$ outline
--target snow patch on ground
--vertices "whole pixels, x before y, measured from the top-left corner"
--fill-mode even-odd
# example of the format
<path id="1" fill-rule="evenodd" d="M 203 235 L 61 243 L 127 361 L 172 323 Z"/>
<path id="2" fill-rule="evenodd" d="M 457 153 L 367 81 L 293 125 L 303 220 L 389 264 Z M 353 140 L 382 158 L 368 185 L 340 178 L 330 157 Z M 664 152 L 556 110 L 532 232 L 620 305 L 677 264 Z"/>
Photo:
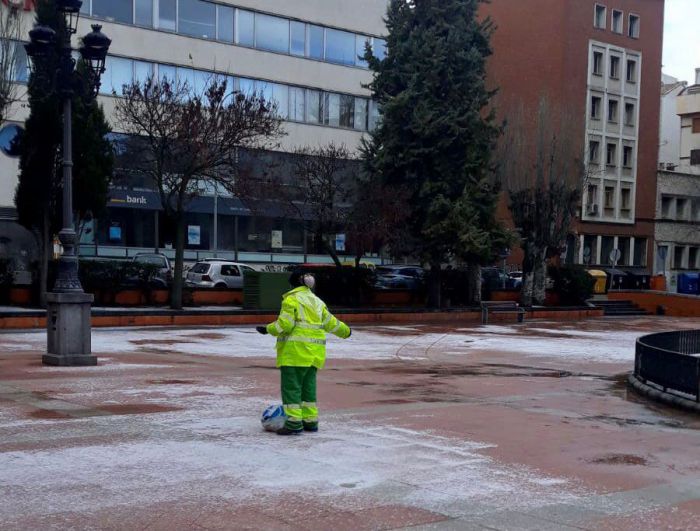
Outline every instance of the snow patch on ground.
<path id="1" fill-rule="evenodd" d="M 262 432 L 251 403 L 237 401 L 237 409 L 246 416 L 223 416 L 200 418 L 172 413 L 157 417 L 133 416 L 128 419 L 91 419 L 118 435 L 120 422 L 143 424 L 143 440 L 63 448 L 57 450 L 4 452 L 0 480 L 0 520 L 10 523 L 27 515 L 41 516 L 67 511 L 88 512 L 138 501 L 138 505 L 177 500 L 200 501 L 217 497 L 253 504 L 269 498 L 282 499 L 302 493 L 308 498 L 330 497 L 349 508 L 359 508 L 384 497 L 399 497 L 399 502 L 430 510 L 439 510 L 457 500 L 495 509 L 528 509 L 571 500 L 584 493 L 564 478 L 549 477 L 534 470 L 501 464 L 481 452 L 491 446 L 474 441 L 453 439 L 389 425 L 372 426 L 331 416 L 324 419 L 321 433 L 289 439 Z"/>
<path id="2" fill-rule="evenodd" d="M 600 329 L 581 330 L 555 322 L 547 329 L 545 323 L 538 322 L 535 326 L 520 325 L 506 326 L 483 326 L 425 333 L 418 326 L 358 326 L 350 339 L 344 341 L 329 335 L 329 359 L 370 360 L 403 359 L 429 359 L 440 354 L 453 355 L 470 355 L 477 351 L 504 351 L 539 357 L 566 358 L 578 361 L 621 362 L 634 360 L 635 340 L 646 332 L 638 331 L 608 331 L 601 325 Z M 99 355 L 138 352 L 172 353 L 243 358 L 251 357 L 274 358 L 275 339 L 269 336 L 261 336 L 251 328 L 231 327 L 210 327 L 197 329 L 99 329 L 93 331 L 93 352 Z M 3 345 L 9 345 L 12 350 L 39 350 L 45 348 L 45 333 L 28 332 L 2 335 Z M 137 364 L 121 364 L 100 357 L 100 368 L 125 369 L 143 367 Z"/>

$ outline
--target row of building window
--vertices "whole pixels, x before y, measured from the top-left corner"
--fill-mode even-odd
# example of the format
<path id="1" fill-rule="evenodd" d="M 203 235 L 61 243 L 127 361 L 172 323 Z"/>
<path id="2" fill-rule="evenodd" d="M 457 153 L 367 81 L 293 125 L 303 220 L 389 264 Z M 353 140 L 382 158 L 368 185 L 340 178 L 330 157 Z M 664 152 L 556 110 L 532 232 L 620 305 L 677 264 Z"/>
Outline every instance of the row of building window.
<path id="1" fill-rule="evenodd" d="M 638 238 L 590 235 L 584 235 L 583 240 L 583 250 L 582 263 L 589 265 L 610 265 L 610 253 L 615 249 L 620 249 L 621 256 L 617 263 L 619 266 L 646 266 L 647 246 L 647 238 Z"/>
<path id="2" fill-rule="evenodd" d="M 608 140 L 606 144 L 605 157 L 605 166 L 617 167 L 619 164 L 618 155 L 619 157 L 618 142 Z M 591 139 L 589 142 L 589 155 L 588 159 L 591 164 L 601 165 L 601 140 Z M 632 169 L 634 162 L 634 147 L 630 145 L 623 145 L 622 152 L 622 167 L 628 169 Z"/>
<path id="3" fill-rule="evenodd" d="M 592 71 L 595 76 L 604 76 L 604 71 L 603 65 L 604 63 L 604 53 L 600 51 L 593 51 L 593 60 Z M 614 55 L 610 55 L 608 73 L 610 78 L 614 80 L 620 80 L 620 69 L 621 57 Z M 626 63 L 626 67 L 625 78 L 628 83 L 636 83 L 638 75 L 637 70 L 637 61 L 629 58 Z"/>
<path id="4" fill-rule="evenodd" d="M 610 28 L 611 31 L 618 34 L 624 34 L 624 14 L 623 10 L 611 9 Z M 607 6 L 600 4 L 595 4 L 594 11 L 594 27 L 601 29 L 607 29 Z M 628 18 L 627 35 L 632 38 L 639 38 L 640 26 L 640 16 L 630 13 Z"/>
<path id="5" fill-rule="evenodd" d="M 85 0 L 81 9 L 84 14 L 112 21 L 169 31 L 189 36 L 220 41 L 227 43 L 351 66 L 368 67 L 363 57 L 368 43 L 377 57 L 384 58 L 386 51 L 386 43 L 384 39 L 321 26 L 202 0 Z"/>
<path id="6" fill-rule="evenodd" d="M 666 256 L 672 257 L 670 268 L 677 270 L 691 270 L 700 269 L 700 247 L 697 246 L 673 244 L 673 254 L 669 253 L 669 245 L 660 245 L 658 250 L 665 249 Z M 665 269 L 663 266 L 663 261 L 660 261 L 659 267 Z"/>
<path id="7" fill-rule="evenodd" d="M 671 220 L 696 222 L 700 222 L 700 197 L 696 198 L 686 197 L 680 197 L 668 195 L 662 195 L 661 200 L 661 218 L 667 220 Z"/>
<path id="8" fill-rule="evenodd" d="M 607 104 L 607 121 L 611 123 L 616 124 L 620 122 L 620 101 L 609 97 Z M 623 125 L 630 127 L 634 127 L 636 123 L 636 108 L 634 103 L 629 102 L 625 102 L 624 106 Z M 594 120 L 601 120 L 602 114 L 603 100 L 602 96 L 593 95 L 591 98 L 590 118 Z"/>
<path id="9" fill-rule="evenodd" d="M 365 97 L 336 93 L 260 80 L 216 74 L 212 72 L 111 56 L 107 57 L 106 70 L 102 78 L 101 92 L 107 95 L 114 94 L 118 96 L 122 95 L 124 86 L 136 82 L 142 83 L 150 77 L 185 82 L 193 94 L 201 94 L 215 76 L 227 79 L 227 90 L 250 94 L 255 93 L 260 94 L 268 101 L 276 103 L 278 115 L 285 120 L 365 131 L 374 129 L 378 118 L 378 109 L 376 103 Z"/>
<path id="10" fill-rule="evenodd" d="M 613 183 L 605 183 L 603 187 L 603 195 L 602 214 L 606 217 L 615 217 L 617 205 L 617 186 Z M 599 188 L 597 184 L 589 184 L 587 188 L 586 211 L 587 216 L 591 217 L 601 215 L 600 208 Z M 619 218 L 630 219 L 632 210 L 632 188 L 624 185 L 620 190 Z"/>

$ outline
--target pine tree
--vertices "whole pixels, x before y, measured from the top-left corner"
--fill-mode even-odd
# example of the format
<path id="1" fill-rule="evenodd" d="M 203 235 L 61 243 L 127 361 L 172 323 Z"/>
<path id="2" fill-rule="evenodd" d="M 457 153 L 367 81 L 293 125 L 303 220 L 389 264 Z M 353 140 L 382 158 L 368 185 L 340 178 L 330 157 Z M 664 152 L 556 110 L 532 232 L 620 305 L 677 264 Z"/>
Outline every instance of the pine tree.
<path id="1" fill-rule="evenodd" d="M 500 131 L 493 114 L 486 109 L 494 92 L 487 89 L 485 79 L 485 62 L 491 51 L 489 40 L 494 27 L 489 19 L 479 21 L 476 14 L 481 0 L 425 0 L 413 3 L 402 0 L 392 0 L 387 11 L 387 57 L 381 61 L 368 51 L 366 58 L 375 75 L 370 87 L 381 109 L 380 124 L 364 147 L 369 171 L 387 185 L 399 187 L 410 194 L 408 232 L 411 253 L 431 267 L 431 304 L 440 304 L 440 265 L 446 261 L 461 260 L 474 264 L 487 263 L 493 259 L 495 250 L 507 243 L 509 234 L 494 220 L 499 188 L 494 184 L 490 156 Z"/>
<path id="2" fill-rule="evenodd" d="M 38 60 L 35 70 L 30 75 L 27 92 L 30 111 L 21 140 L 20 171 L 15 200 L 19 222 L 35 234 L 40 248 L 40 274 L 39 285 L 42 305 L 44 305 L 48 273 L 48 261 L 51 250 L 52 237 L 62 226 L 61 209 L 62 107 L 61 95 L 54 85 L 59 64 L 61 39 L 67 30 L 64 18 L 52 0 L 44 0 L 37 3 L 35 22 L 52 28 L 56 33 L 55 45 L 46 58 Z M 74 206 L 80 217 L 89 212 L 97 216 L 106 205 L 108 188 L 111 177 L 113 156 L 111 147 L 105 136 L 110 130 L 102 109 L 88 93 L 85 82 L 77 82 L 73 99 L 74 183 Z M 79 60 L 78 72 L 87 67 Z"/>

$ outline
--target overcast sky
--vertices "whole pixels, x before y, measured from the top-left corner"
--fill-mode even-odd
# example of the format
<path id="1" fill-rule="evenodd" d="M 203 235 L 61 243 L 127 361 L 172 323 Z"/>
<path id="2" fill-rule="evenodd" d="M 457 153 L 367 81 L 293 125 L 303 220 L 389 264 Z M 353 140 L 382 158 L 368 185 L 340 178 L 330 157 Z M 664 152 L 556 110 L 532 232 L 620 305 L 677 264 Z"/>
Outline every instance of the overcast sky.
<path id="1" fill-rule="evenodd" d="M 700 21 L 700 0 L 666 0 L 664 39 L 663 72 L 679 79 L 687 81 L 692 84 L 695 80 L 695 68 L 700 68 L 700 33 L 698 25 Z"/>

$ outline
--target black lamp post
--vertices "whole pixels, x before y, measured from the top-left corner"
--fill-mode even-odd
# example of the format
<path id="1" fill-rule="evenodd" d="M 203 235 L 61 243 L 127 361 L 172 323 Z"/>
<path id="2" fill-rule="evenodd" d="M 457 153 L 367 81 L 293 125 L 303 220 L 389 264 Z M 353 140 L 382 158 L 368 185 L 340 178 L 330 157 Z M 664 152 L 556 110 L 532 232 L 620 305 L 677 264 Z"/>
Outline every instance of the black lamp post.
<path id="1" fill-rule="evenodd" d="M 59 93 L 63 99 L 63 166 L 62 215 L 63 227 L 59 234 L 64 251 L 59 261 L 57 275 L 52 293 L 47 294 L 48 307 L 47 324 L 48 348 L 42 362 L 52 365 L 94 365 L 98 361 L 91 353 L 90 328 L 90 306 L 94 297 L 84 293 L 78 277 L 78 258 L 75 250 L 77 239 L 73 221 L 72 194 L 72 99 L 75 87 L 78 82 L 71 46 L 71 36 L 76 33 L 82 0 L 55 0 L 58 11 L 64 15 L 66 23 L 66 31 L 60 44 L 58 72 L 41 72 L 47 58 L 51 57 L 57 36 L 53 29 L 45 26 L 35 26 L 29 33 L 30 41 L 26 46 L 27 54 L 32 60 L 32 67 L 36 75 L 46 74 L 52 83 L 50 90 Z M 102 26 L 92 25 L 92 31 L 84 37 L 80 52 L 88 66 L 86 84 L 89 89 L 88 97 L 95 97 L 99 89 L 100 77 L 104 71 L 105 60 L 111 41 L 100 31 Z"/>

